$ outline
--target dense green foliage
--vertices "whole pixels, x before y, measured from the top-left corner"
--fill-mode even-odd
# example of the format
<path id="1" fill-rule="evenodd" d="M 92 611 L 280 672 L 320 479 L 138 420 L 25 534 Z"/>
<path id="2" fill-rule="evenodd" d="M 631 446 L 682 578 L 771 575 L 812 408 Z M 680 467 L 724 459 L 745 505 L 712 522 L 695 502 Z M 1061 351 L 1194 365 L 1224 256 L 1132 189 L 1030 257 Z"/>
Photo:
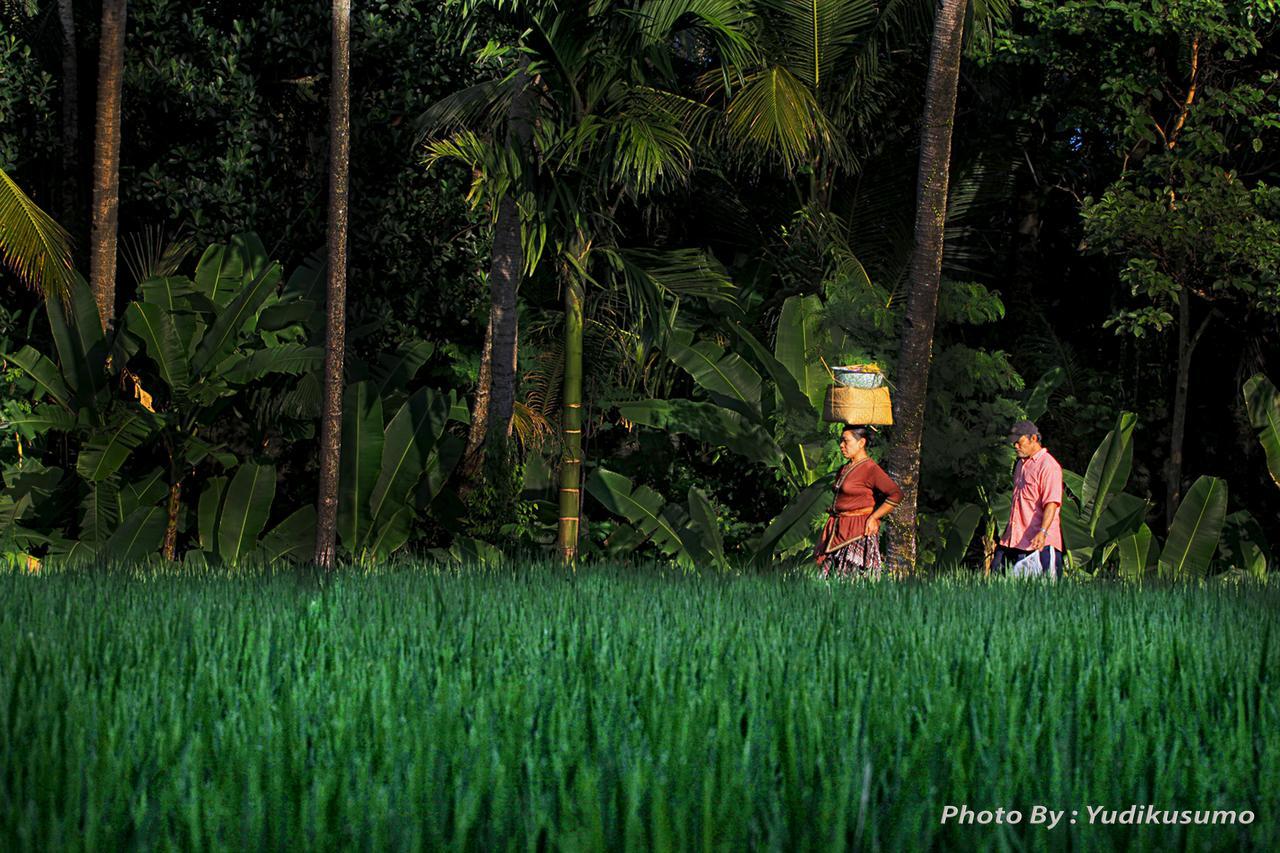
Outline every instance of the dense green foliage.
<path id="1" fill-rule="evenodd" d="M 824 0 L 817 5 L 740 1 L 595 4 L 589 24 L 574 4 L 389 0 L 359 7 L 353 21 L 350 349 L 368 370 L 412 358 L 416 377 L 348 412 L 348 431 L 387 439 L 396 414 L 423 385 L 449 404 L 449 418 L 409 441 L 422 468 L 405 513 L 358 530 L 383 463 L 368 446 L 348 471 L 346 550 L 353 559 L 378 555 L 384 545 L 470 554 L 482 541 L 509 551 L 548 547 L 553 534 L 564 368 L 565 281 L 583 285 L 583 481 L 583 554 L 702 563 L 802 554 L 822 505 L 821 481 L 839 463 L 828 427 L 814 418 L 827 363 L 875 361 L 895 376 L 914 211 L 917 144 L 931 16 L 928 3 Z M 921 565 L 982 564 L 1008 506 L 1008 422 L 1031 413 L 1056 457 L 1083 478 L 1064 511 L 1077 568 L 1108 573 L 1157 566 L 1180 507 L 1202 475 L 1222 484 L 1226 503 L 1210 571 L 1266 567 L 1280 535 L 1271 398 L 1253 376 L 1280 376 L 1275 358 L 1280 109 L 1276 102 L 1274 3 L 1022 1 L 974 4 L 957 115 L 941 298 L 922 448 Z M 324 8 L 285 2 L 133 0 L 126 39 L 121 198 L 120 325 L 137 328 L 149 297 L 141 286 L 158 264 L 193 277 L 184 253 L 252 231 L 284 270 L 305 269 L 324 236 L 329 23 Z M 204 458 L 190 476 L 171 469 L 152 485 L 181 485 L 177 550 L 221 556 L 200 531 L 199 497 L 220 508 L 239 465 L 272 466 L 279 482 L 261 535 L 315 499 L 315 374 L 295 351 L 296 378 L 234 379 L 213 409 L 178 415 L 161 365 L 126 327 L 127 375 L 113 372 L 69 439 L 45 440 L 6 426 L 0 451 L 7 473 L 0 511 L 46 537 L 17 543 L 42 558 L 75 547 L 91 519 L 83 484 L 53 489 L 52 468 L 72 474 L 88 430 L 138 406 L 138 386 L 173 420 L 198 420 L 235 459 Z M 76 6 L 80 136 L 75 158 L 60 149 L 63 49 L 53 0 L 5 4 L 0 17 L 0 168 L 85 244 L 98 26 L 93 7 Z M 488 305 L 484 278 L 498 201 L 509 187 L 519 199 L 530 270 L 521 285 L 515 464 L 487 469 L 482 485 L 460 499 L 451 461 L 474 395 Z M 7 271 L 0 271 L 0 354 L 56 353 L 44 307 Z M 502 148 L 509 84 L 523 60 L 538 74 L 538 133 L 523 153 Z M 1095 451 L 1124 412 L 1135 415 L 1119 492 L 1084 492 Z M 759 376 L 758 395 L 736 400 L 689 368 L 688 351 L 713 351 Z M 6 357 L 0 380 L 0 418 L 17 425 L 37 406 L 27 374 Z M 136 491 L 146 466 L 99 532 L 108 539 L 133 509 L 157 507 L 163 496 Z M 182 429 L 165 427 L 144 441 L 142 458 L 172 469 Z M 261 364 L 279 343 L 309 349 L 320 341 L 314 317 L 283 342 L 247 333 Z M 601 482 L 627 483 L 630 516 Z"/>
<path id="2" fill-rule="evenodd" d="M 653 571 L 561 574 L 548 565 L 458 574 L 409 567 L 345 576 L 320 591 L 283 576 L 256 579 L 111 573 L 0 577 L 5 607 L 0 617 L 0 752 L 0 834 L 9 850 L 191 847 L 479 849 L 548 845 L 556 849 L 914 849 L 1028 845 L 1038 849 L 1267 849 L 1276 846 L 1280 788 L 1280 701 L 1275 680 L 1280 650 L 1270 633 L 1276 590 L 977 584 L 829 584 L 804 577 L 684 579 Z M 1088 826 L 1086 807 L 1126 808 L 1133 803 L 1167 809 L 1251 810 L 1250 826 Z M 1036 803 L 1081 812 L 1078 825 L 981 827 L 939 823 L 944 804 L 1028 810 Z"/>

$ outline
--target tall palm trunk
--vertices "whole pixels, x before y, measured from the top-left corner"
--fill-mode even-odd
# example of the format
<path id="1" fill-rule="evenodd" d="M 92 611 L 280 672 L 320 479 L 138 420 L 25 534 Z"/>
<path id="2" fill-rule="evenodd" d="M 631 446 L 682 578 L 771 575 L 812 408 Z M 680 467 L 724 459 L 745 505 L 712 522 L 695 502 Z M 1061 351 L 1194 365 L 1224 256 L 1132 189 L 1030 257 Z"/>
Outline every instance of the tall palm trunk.
<path id="1" fill-rule="evenodd" d="M 956 103 L 966 0 L 940 0 L 934 27 L 921 136 L 914 243 L 909 272 L 909 297 L 898 365 L 898 385 L 894 408 L 896 441 L 889 458 L 889 468 L 904 492 L 904 499 L 894 514 L 894 533 L 889 561 L 892 571 L 899 576 L 912 572 L 916 562 L 916 519 L 921 444 L 944 242 L 952 130 Z"/>
<path id="2" fill-rule="evenodd" d="M 80 220 L 79 205 L 77 201 L 79 132 L 78 127 L 79 94 L 78 79 L 78 61 L 72 0 L 58 0 L 58 11 L 63 40 L 62 61 L 62 177 L 60 191 L 60 204 L 61 220 L 68 229 L 74 231 L 73 223 Z"/>
<path id="3" fill-rule="evenodd" d="M 519 212 L 514 200 L 509 194 L 501 202 L 494 231 L 489 279 L 491 306 L 481 360 L 475 403 L 462 470 L 465 489 L 476 482 L 487 451 L 505 445 L 510 435 L 516 388 L 518 323 L 517 292 L 522 276 L 524 259 Z M 523 150 L 530 140 L 532 99 L 525 57 L 513 81 L 514 92 L 508 113 L 509 143 Z"/>
<path id="4" fill-rule="evenodd" d="M 121 138 L 121 109 L 125 34 L 127 15 L 127 0 L 103 0 L 99 53 L 99 64 L 93 176 L 93 198 L 90 259 L 90 282 L 104 331 L 114 319 L 118 223 L 120 142 Z"/>
<path id="5" fill-rule="evenodd" d="M 322 571 L 331 571 L 334 566 L 338 501 L 345 331 L 345 312 L 347 253 L 350 90 L 350 0 L 332 0 L 332 73 L 330 99 L 330 156 L 327 242 L 328 246 L 324 382 L 320 442 L 320 468 L 315 551 L 315 562 Z"/>
<path id="6" fill-rule="evenodd" d="M 565 334 L 562 404 L 562 453 L 559 494 L 559 517 L 557 544 L 563 563 L 570 564 L 576 562 L 579 534 L 581 506 L 582 424 L 584 293 L 582 277 L 573 269 L 567 269 L 564 278 Z"/>

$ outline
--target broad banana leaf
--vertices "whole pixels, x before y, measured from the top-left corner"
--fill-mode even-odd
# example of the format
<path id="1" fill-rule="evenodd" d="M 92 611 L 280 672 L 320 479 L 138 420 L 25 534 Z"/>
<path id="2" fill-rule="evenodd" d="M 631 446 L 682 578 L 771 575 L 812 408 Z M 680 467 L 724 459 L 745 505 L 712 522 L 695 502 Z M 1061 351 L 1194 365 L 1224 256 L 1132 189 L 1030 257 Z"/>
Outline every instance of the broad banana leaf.
<path id="1" fill-rule="evenodd" d="M 1220 537 L 1226 514 L 1228 492 L 1225 480 L 1202 475 L 1187 492 L 1176 512 L 1165 544 L 1158 561 L 1161 577 L 1180 579 L 1203 576 L 1207 574 Z"/>
<path id="2" fill-rule="evenodd" d="M 445 427 L 448 413 L 447 399 L 425 387 L 406 400 L 385 428 L 380 472 L 370 495 L 369 534 L 359 536 L 362 541 L 386 542 L 391 541 L 380 528 L 391 521 L 406 504 L 422 474 L 429 454 Z M 409 519 L 404 522 L 406 526 L 412 518 L 412 509 Z"/>
<path id="3" fill-rule="evenodd" d="M 199 544 L 202 551 L 216 555 L 218 546 L 218 529 L 223 500 L 227 487 L 228 477 L 213 477 L 208 480 L 199 498 L 197 512 Z"/>
<path id="4" fill-rule="evenodd" d="M 1045 373 L 1028 393 L 1024 408 L 1027 418 L 1034 421 L 1041 417 L 1047 409 L 1050 397 L 1065 379 L 1065 370 L 1061 367 L 1055 367 Z"/>
<path id="5" fill-rule="evenodd" d="M 85 496 L 81 504 L 83 512 L 80 528 L 80 539 L 90 545 L 96 551 L 101 551 L 122 521 L 120 510 L 119 489 L 117 479 L 113 477 L 97 482 L 88 482 Z"/>
<path id="6" fill-rule="evenodd" d="M 417 506 L 425 507 L 431 504 L 442 491 L 450 475 L 462 457 L 466 443 L 464 439 L 446 432 L 442 434 L 431 450 L 425 463 L 423 476 L 418 485 L 416 493 Z"/>
<path id="7" fill-rule="evenodd" d="M 798 384 L 795 378 L 777 358 L 745 328 L 735 322 L 733 329 L 738 338 L 745 343 L 757 362 L 765 371 L 774 384 L 776 396 L 785 407 L 800 416 L 811 414 L 815 423 L 819 418 L 819 413 Z"/>
<path id="8" fill-rule="evenodd" d="M 665 554 L 675 558 L 684 565 L 692 565 L 687 546 L 677 527 L 663 512 L 665 501 L 656 491 L 644 485 L 634 486 L 626 476 L 598 467 L 586 480 L 586 491 L 610 511 L 625 518 L 633 524 Z"/>
<path id="9" fill-rule="evenodd" d="M 1269 473 L 1276 484 L 1280 486 L 1280 394 L 1272 383 L 1265 375 L 1258 373 L 1246 382 L 1243 391 L 1251 424 L 1258 433 L 1258 438 L 1264 450 Z"/>
<path id="10" fill-rule="evenodd" d="M 1060 510 L 1060 518 L 1065 548 L 1072 566 L 1083 568 L 1092 561 L 1096 550 L 1096 543 L 1077 501 L 1073 498 L 1065 497 Z"/>
<path id="11" fill-rule="evenodd" d="M 1267 541 L 1262 528 L 1248 511 L 1240 510 L 1225 517 L 1220 553 L 1232 568 L 1242 569 L 1259 580 L 1265 579 L 1268 565 Z"/>
<path id="12" fill-rule="evenodd" d="M 93 410 L 96 398 L 107 386 L 106 365 L 107 345 L 94 299 L 87 283 L 77 274 L 75 284 L 69 289 L 69 317 L 61 299 L 56 297 L 45 300 L 52 335 L 58 354 L 63 377 L 83 408 Z"/>
<path id="13" fill-rule="evenodd" d="M 1091 532 L 1095 532 L 1110 494 L 1122 490 L 1127 481 L 1131 469 L 1133 453 L 1132 434 L 1137 422 L 1136 414 L 1123 411 L 1117 418 L 1115 426 L 1105 437 L 1091 458 L 1082 486 L 1081 507 Z"/>
<path id="14" fill-rule="evenodd" d="M 66 383 L 54 362 L 30 346 L 25 346 L 15 353 L 5 354 L 3 358 L 23 371 L 36 385 L 37 394 L 46 394 L 65 410 L 71 412 L 79 408 L 80 402 L 78 397 Z"/>
<path id="15" fill-rule="evenodd" d="M 320 370 L 323 366 L 324 350 L 318 346 L 306 346 L 300 343 L 280 343 L 237 360 L 226 368 L 223 376 L 228 382 L 245 383 L 257 380 L 269 374 L 299 375 Z"/>
<path id="16" fill-rule="evenodd" d="M 140 507 L 155 505 L 167 496 L 168 488 L 162 468 L 157 467 L 134 482 L 121 485 L 119 491 L 120 517 L 127 516 Z"/>
<path id="17" fill-rule="evenodd" d="M 695 487 L 691 486 L 688 493 L 689 512 L 692 530 L 696 535 L 702 547 L 715 565 L 722 570 L 729 568 L 724 555 L 722 534 L 715 510 L 706 495 Z"/>
<path id="18" fill-rule="evenodd" d="M 362 559 L 385 557 L 401 547 L 407 542 L 415 512 L 410 506 L 403 506 L 381 519 L 373 529 L 371 537 L 360 553 Z"/>
<path id="19" fill-rule="evenodd" d="M 245 273 L 245 263 L 241 253 L 230 245 L 213 245 L 205 251 L 197 265 L 195 283 L 197 289 L 217 306 L 223 307 L 230 303 L 243 284 Z"/>
<path id="20" fill-rule="evenodd" d="M 760 404 L 761 380 L 759 373 L 736 353 L 729 353 L 713 342 L 704 340 L 693 343 L 691 333 L 681 331 L 672 334 L 667 349 L 672 361 L 690 374 L 698 385 L 707 391 L 723 395 L 757 412 Z"/>
<path id="21" fill-rule="evenodd" d="M 277 525 L 262 538 L 257 554 L 266 562 L 273 562 L 284 559 L 302 562 L 310 561 L 314 554 L 316 519 L 316 507 L 310 504 L 295 511 Z"/>
<path id="22" fill-rule="evenodd" d="M 271 304 L 261 310 L 257 320 L 257 327 L 261 330 L 276 332 L 297 324 L 302 324 L 310 318 L 317 315 L 320 306 L 310 300 L 292 299 Z"/>
<path id="23" fill-rule="evenodd" d="M 784 454 L 771 435 L 762 427 L 745 419 L 740 413 L 712 403 L 678 400 L 647 400 L 617 403 L 621 416 L 634 422 L 655 428 L 688 435 L 712 446 L 724 447 L 773 469 L 782 465 Z"/>
<path id="24" fill-rule="evenodd" d="M 281 272 L 278 264 L 272 262 L 264 271 L 241 290 L 225 309 L 219 312 L 213 324 L 201 341 L 192 360 L 192 375 L 201 375 L 211 366 L 216 364 L 233 349 L 241 330 L 279 283 Z"/>
<path id="25" fill-rule="evenodd" d="M 814 520 L 830 507 L 834 479 L 833 475 L 812 484 L 799 492 L 767 527 L 763 534 L 750 544 L 752 560 L 758 563 L 768 562 L 775 554 L 785 552 L 801 544 L 812 535 Z"/>
<path id="26" fill-rule="evenodd" d="M 139 286 L 141 301 L 154 305 L 170 314 L 188 309 L 188 298 L 197 291 L 189 278 L 177 276 L 152 278 L 142 282 Z"/>
<path id="27" fill-rule="evenodd" d="M 129 305 L 126 311 L 127 329 L 142 340 L 148 355 L 157 367 L 161 378 L 169 388 L 172 397 L 179 399 L 184 398 L 189 387 L 190 369 L 185 348 L 173 320 L 172 313 L 155 304 L 134 302 Z"/>
<path id="28" fill-rule="evenodd" d="M 114 559 L 124 561 L 136 560 L 158 551 L 162 543 L 167 522 L 167 516 L 164 508 L 157 506 L 139 508 L 129 515 L 114 532 L 99 553 Z"/>
<path id="29" fill-rule="evenodd" d="M 53 405 L 39 405 L 32 412 L 19 414 L 9 420 L 0 422 L 0 428 L 17 430 L 30 439 L 50 431 L 69 431 L 75 428 L 78 422 L 76 416 L 70 412 Z"/>
<path id="30" fill-rule="evenodd" d="M 154 430 L 155 422 L 149 413 L 129 412 L 104 427 L 85 442 L 81 449 L 77 462 L 77 472 L 86 480 L 93 482 L 101 481 L 115 473 L 141 443 Z"/>
<path id="31" fill-rule="evenodd" d="M 238 468 L 226 490 L 218 524 L 218 554 L 227 563 L 234 566 L 240 564 L 254 549 L 269 516 L 276 489 L 276 471 L 274 466 L 245 463 Z"/>
<path id="32" fill-rule="evenodd" d="M 944 567 L 957 567 L 962 564 L 974 534 L 982 518 L 983 512 L 977 505 L 966 503 L 957 508 L 950 516 L 950 522 L 938 560 L 939 564 Z"/>
<path id="33" fill-rule="evenodd" d="M 1144 523 L 1133 533 L 1120 539 L 1117 544 L 1120 556 L 1120 576 L 1127 579 L 1136 580 L 1140 579 L 1146 574 L 1151 562 L 1153 536 L 1148 526 Z"/>
<path id="34" fill-rule="evenodd" d="M 1093 532 L 1092 537 L 1097 547 L 1108 549 L 1121 539 L 1133 534 L 1143 525 L 1149 506 L 1145 499 L 1121 492 L 1110 496 Z"/>
<path id="35" fill-rule="evenodd" d="M 384 424 L 381 398 L 372 393 L 370 382 L 361 382 L 347 387 L 344 394 L 339 482 L 338 531 L 342 544 L 353 553 L 359 551 L 361 531 L 368 527 L 369 497 L 377 480 L 384 444 Z"/>
<path id="36" fill-rule="evenodd" d="M 403 345 L 396 352 L 383 355 L 370 372 L 374 392 L 380 397 L 385 397 L 392 392 L 406 392 L 410 382 L 434 352 L 434 344 L 421 340 L 414 340 Z"/>
<path id="37" fill-rule="evenodd" d="M 818 360 L 819 346 L 821 299 L 816 295 L 803 296 L 792 296 L 785 300 L 778 323 L 775 347 L 776 358 L 787 370 L 815 409 L 822 405 L 830 377 Z"/>

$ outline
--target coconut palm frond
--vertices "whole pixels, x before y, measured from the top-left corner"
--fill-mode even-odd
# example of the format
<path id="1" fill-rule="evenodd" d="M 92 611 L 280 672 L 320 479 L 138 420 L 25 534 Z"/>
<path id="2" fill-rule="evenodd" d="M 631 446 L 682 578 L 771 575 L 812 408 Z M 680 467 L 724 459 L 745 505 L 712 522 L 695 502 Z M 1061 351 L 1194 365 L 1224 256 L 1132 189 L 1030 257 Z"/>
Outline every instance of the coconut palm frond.
<path id="1" fill-rule="evenodd" d="M 196 249 L 195 239 L 189 236 L 166 237 L 162 227 L 149 225 L 139 232 L 123 235 L 120 244 L 120 252 L 135 282 L 140 283 L 146 280 L 175 275 L 184 260 Z"/>
<path id="2" fill-rule="evenodd" d="M 74 271 L 69 234 L 50 216 L 31 200 L 4 171 L 0 169 L 0 254 L 5 262 L 26 285 L 47 297 L 54 294 L 65 295 L 73 283 Z"/>
<path id="3" fill-rule="evenodd" d="M 693 167 L 693 145 L 672 115 L 636 104 L 636 108 L 615 116 L 611 138 L 614 147 L 613 166 L 613 181 L 620 186 L 626 186 L 632 194 L 646 195 L 660 184 L 668 186 L 687 182 Z"/>
<path id="4" fill-rule="evenodd" d="M 492 131 L 501 126 L 509 110 L 510 102 L 514 94 L 512 83 L 518 73 L 514 71 L 502 78 L 484 81 L 450 94 L 434 103 L 415 120 L 418 144 L 424 144 L 430 139 L 462 129 L 477 131 Z"/>
<path id="5" fill-rule="evenodd" d="M 512 429 L 522 449 L 527 452 L 540 450 L 556 440 L 556 427 L 549 418 L 540 411 L 521 401 L 514 401 L 512 413 Z"/>
<path id="6" fill-rule="evenodd" d="M 834 82 L 839 76 L 843 56 L 856 41 L 859 32 L 868 28 L 878 18 L 875 0 L 762 0 L 766 19 L 781 40 L 788 69 L 798 78 L 816 90 L 828 82 Z"/>
<path id="7" fill-rule="evenodd" d="M 729 102 L 726 113 L 729 132 L 740 154 L 766 152 L 777 158 L 789 174 L 819 155 L 843 164 L 850 159 L 846 144 L 818 102 L 812 89 L 784 66 L 773 66 L 750 75 Z"/>
<path id="8" fill-rule="evenodd" d="M 755 61 L 755 48 L 751 40 L 750 31 L 754 21 L 754 11 L 746 0 L 651 0 L 638 8 L 639 34 L 649 43 L 665 50 L 682 31 L 694 31 L 708 38 L 714 45 L 722 63 L 732 68 L 744 68 Z"/>

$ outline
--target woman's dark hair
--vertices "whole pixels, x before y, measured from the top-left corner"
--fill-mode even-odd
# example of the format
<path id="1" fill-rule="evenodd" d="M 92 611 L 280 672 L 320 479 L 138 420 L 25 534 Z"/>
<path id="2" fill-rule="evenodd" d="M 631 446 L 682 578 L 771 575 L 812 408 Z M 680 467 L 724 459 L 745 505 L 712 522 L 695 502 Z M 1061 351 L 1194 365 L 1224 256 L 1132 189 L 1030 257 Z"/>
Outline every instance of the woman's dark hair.
<path id="1" fill-rule="evenodd" d="M 874 434 L 868 427 L 846 424 L 842 427 L 841 436 L 846 432 L 852 432 L 856 437 L 865 441 L 865 447 L 868 448 L 872 447 L 874 443 Z"/>

